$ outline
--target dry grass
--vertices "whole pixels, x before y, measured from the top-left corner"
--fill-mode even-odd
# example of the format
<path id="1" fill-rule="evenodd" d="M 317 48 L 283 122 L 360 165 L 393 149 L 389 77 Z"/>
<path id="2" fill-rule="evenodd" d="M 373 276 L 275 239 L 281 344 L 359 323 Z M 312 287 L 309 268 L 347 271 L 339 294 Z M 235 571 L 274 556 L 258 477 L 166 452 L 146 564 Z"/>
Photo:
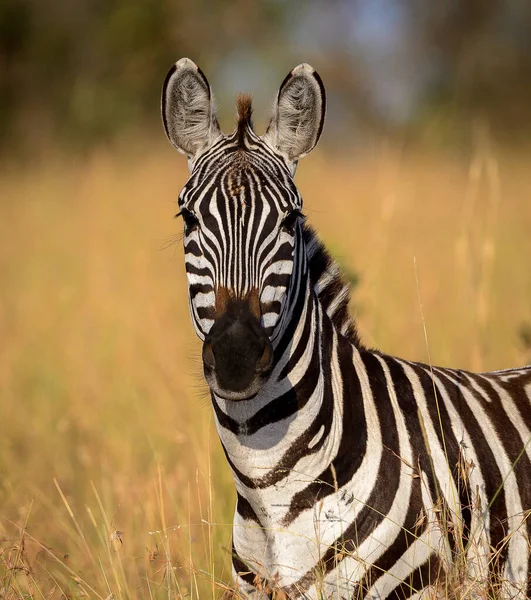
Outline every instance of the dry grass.
<path id="1" fill-rule="evenodd" d="M 229 543 L 234 497 L 231 480 L 213 428 L 208 398 L 200 378 L 199 349 L 189 322 L 179 223 L 172 220 L 177 193 L 186 176 L 184 161 L 167 146 L 145 143 L 142 149 L 99 152 L 83 160 L 52 159 L 36 168 L 3 168 L 0 185 L 0 598 L 219 598 L 230 575 Z M 362 275 L 353 300 L 364 340 L 369 344 L 412 359 L 428 360 L 417 296 L 414 256 L 433 363 L 480 369 L 509 367 L 529 361 L 517 338 L 520 324 L 531 319 L 531 205 L 527 155 L 495 154 L 482 145 L 472 157 L 416 157 L 385 148 L 363 158 L 331 164 L 320 153 L 302 162 L 297 178 L 310 219 L 346 266 Z"/>

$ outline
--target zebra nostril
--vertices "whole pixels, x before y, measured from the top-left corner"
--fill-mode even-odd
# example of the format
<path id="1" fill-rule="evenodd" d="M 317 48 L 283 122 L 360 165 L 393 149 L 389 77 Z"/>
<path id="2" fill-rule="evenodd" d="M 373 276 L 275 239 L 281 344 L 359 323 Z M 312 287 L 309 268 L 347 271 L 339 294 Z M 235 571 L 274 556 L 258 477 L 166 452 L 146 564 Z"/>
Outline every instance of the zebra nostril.
<path id="1" fill-rule="evenodd" d="M 271 345 L 268 341 L 265 345 L 264 350 L 257 364 L 257 370 L 263 373 L 269 370 L 272 364 L 273 360 L 273 353 Z"/>
<path id="2" fill-rule="evenodd" d="M 207 342 L 203 345 L 203 349 L 202 356 L 204 365 L 210 368 L 214 368 L 215 364 L 215 358 L 211 342 Z"/>

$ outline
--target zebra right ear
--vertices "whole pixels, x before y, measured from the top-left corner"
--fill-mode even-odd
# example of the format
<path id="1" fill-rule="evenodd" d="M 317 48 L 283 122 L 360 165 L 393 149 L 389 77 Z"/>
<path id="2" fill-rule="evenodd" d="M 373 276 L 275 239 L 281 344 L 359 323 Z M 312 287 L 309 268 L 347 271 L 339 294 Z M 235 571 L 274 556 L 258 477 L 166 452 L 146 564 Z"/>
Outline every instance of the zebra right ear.
<path id="1" fill-rule="evenodd" d="M 216 116 L 210 86 L 205 76 L 192 60 L 182 57 L 169 71 L 163 84 L 161 104 L 162 119 L 166 133 L 173 146 L 193 160 L 201 151 L 209 147 L 222 134 Z"/>
<path id="2" fill-rule="evenodd" d="M 319 140 L 323 127 L 326 108 L 326 99 L 324 87 L 320 76 L 310 65 L 303 63 L 292 70 L 282 83 L 278 95 L 273 116 L 264 137 L 267 142 L 287 157 L 290 161 L 295 162 L 313 149 Z"/>

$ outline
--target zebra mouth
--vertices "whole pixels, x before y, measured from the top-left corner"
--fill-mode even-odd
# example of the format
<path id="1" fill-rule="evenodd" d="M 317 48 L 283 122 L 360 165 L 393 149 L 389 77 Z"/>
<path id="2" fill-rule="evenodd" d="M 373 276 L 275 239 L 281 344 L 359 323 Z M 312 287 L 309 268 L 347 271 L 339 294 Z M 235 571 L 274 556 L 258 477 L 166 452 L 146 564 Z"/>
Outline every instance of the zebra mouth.
<path id="1" fill-rule="evenodd" d="M 239 401 L 249 400 L 256 396 L 268 378 L 273 365 L 273 349 L 270 341 L 258 318 L 243 306 L 238 306 L 236 310 L 228 310 L 216 321 L 204 343 L 202 354 L 205 378 L 213 393 L 226 400 Z"/>
<path id="2" fill-rule="evenodd" d="M 216 389 L 214 389 L 214 386 L 210 385 L 211 390 L 216 396 L 216 397 L 221 399 L 225 401 L 238 402 L 252 401 L 258 394 L 259 390 L 256 392 L 248 396 L 245 394 L 240 395 L 233 392 L 228 393 L 225 390 L 219 391 Z"/>
<path id="3" fill-rule="evenodd" d="M 212 351 L 206 343 L 203 349 L 203 362 L 205 378 L 212 392 L 218 397 L 224 400 L 241 402 L 254 399 L 269 378 L 272 352 L 268 352 L 266 357 L 253 364 L 248 358 L 239 351 L 228 351 L 223 355 L 226 360 L 217 361 L 213 364 L 210 363 Z M 267 361 L 266 368 L 262 365 Z"/>

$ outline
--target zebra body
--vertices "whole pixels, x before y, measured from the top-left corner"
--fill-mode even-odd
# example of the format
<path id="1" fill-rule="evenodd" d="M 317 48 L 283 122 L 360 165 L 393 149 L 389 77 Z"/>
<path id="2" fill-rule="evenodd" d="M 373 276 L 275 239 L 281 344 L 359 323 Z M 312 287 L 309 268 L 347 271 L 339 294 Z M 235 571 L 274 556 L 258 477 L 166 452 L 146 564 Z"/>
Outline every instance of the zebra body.
<path id="1" fill-rule="evenodd" d="M 182 58 L 168 74 L 163 91 L 163 120 L 171 142 L 188 156 L 192 175 L 178 198 L 185 223 L 185 254 L 193 325 L 203 344 L 205 375 L 210 387 L 218 432 L 233 474 L 238 496 L 233 531 L 233 572 L 237 593 L 246 598 L 270 598 L 277 591 L 292 599 L 408 598 L 427 597 L 445 577 L 450 582 L 456 563 L 464 559 L 470 590 L 476 585 L 503 598 L 529 598 L 531 481 L 531 367 L 483 374 L 426 366 L 365 349 L 348 314 L 348 287 L 341 279 L 339 270 L 301 215 L 302 201 L 292 180 L 298 160 L 316 145 L 324 122 L 324 89 L 318 75 L 306 64 L 293 69 L 281 86 L 273 118 L 264 137 L 252 131 L 249 99 L 240 99 L 238 129 L 227 137 L 218 129 L 207 79 L 191 61 Z"/>

